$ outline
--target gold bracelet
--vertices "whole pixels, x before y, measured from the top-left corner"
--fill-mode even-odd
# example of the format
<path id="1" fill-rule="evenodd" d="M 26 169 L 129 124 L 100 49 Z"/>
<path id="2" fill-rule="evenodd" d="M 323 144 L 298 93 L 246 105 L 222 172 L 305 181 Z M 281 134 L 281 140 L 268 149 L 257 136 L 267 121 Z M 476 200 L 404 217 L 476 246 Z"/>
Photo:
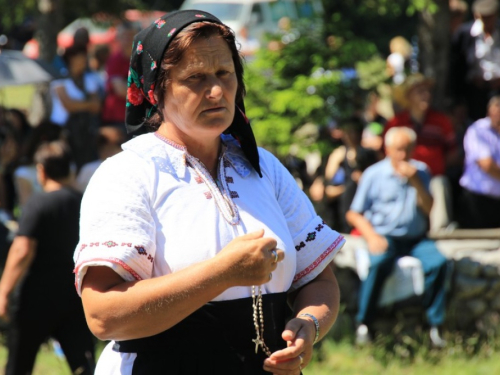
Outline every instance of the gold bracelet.
<path id="1" fill-rule="evenodd" d="M 317 318 L 313 315 L 308 313 L 303 313 L 298 316 L 299 317 L 306 317 L 310 318 L 313 322 L 315 326 L 316 330 L 315 336 L 314 340 L 313 345 L 317 342 L 319 338 L 320 328 L 319 322 Z"/>

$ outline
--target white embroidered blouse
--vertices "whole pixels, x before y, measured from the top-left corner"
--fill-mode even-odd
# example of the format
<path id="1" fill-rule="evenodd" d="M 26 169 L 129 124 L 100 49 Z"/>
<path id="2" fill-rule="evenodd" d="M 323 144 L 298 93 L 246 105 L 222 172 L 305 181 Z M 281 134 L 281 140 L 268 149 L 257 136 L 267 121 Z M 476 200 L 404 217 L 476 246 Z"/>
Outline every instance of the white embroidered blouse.
<path id="1" fill-rule="evenodd" d="M 218 169 L 219 185 L 201 163 L 187 152 L 185 148 L 154 134 L 146 134 L 135 138 L 123 145 L 123 152 L 105 161 L 92 177 L 82 201 L 79 243 L 74 254 L 77 291 L 81 294 L 81 282 L 89 266 L 109 266 L 126 281 L 146 279 L 171 273 L 214 256 L 237 236 L 264 228 L 266 236 L 276 238 L 279 248 L 285 250 L 285 258 L 273 273 L 272 281 L 262 286 L 262 293 L 276 293 L 295 289 L 314 279 L 329 263 L 345 242 L 343 237 L 328 227 L 316 214 L 311 203 L 282 164 L 269 152 L 259 148 L 260 162 L 263 178 L 259 177 L 244 156 L 236 141 L 231 136 L 223 136 L 223 147 Z M 251 287 L 233 287 L 224 292 L 214 300 L 229 300 L 251 296 Z"/>

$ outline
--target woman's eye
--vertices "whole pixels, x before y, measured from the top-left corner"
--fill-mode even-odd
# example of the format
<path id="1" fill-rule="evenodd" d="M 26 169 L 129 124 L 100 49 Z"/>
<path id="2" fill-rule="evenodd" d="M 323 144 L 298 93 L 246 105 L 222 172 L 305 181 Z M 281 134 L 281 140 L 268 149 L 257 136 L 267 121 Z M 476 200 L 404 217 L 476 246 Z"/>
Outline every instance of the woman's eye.
<path id="1" fill-rule="evenodd" d="M 223 76 L 229 74 L 229 71 L 223 70 L 219 70 L 217 74 L 220 76 Z"/>

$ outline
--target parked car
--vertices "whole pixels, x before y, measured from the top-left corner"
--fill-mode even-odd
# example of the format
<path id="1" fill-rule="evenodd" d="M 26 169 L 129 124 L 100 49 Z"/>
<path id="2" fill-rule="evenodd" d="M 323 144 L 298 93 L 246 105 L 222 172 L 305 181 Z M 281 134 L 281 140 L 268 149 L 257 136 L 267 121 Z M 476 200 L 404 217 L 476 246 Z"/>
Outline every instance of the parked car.
<path id="1" fill-rule="evenodd" d="M 224 23 L 233 29 L 236 35 L 237 39 L 241 38 L 242 30 L 247 29 L 249 36 L 262 42 L 266 33 L 274 33 L 279 31 L 278 22 L 284 17 L 288 18 L 292 22 L 301 19 L 307 19 L 311 20 L 322 17 L 323 9 L 321 0 L 185 0 L 179 9 L 194 9 L 206 11 L 215 15 Z"/>

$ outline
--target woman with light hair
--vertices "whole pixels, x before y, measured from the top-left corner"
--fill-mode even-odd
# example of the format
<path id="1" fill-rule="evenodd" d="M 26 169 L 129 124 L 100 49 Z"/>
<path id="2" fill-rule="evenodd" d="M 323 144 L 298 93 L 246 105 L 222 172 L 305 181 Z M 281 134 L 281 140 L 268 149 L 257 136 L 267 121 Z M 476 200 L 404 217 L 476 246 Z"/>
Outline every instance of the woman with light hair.
<path id="1" fill-rule="evenodd" d="M 409 59 L 411 55 L 412 51 L 412 47 L 410 43 L 404 37 L 400 36 L 395 36 L 390 42 L 389 46 L 391 54 L 387 58 L 387 71 L 389 76 L 391 77 L 394 84 L 398 85 L 404 82 L 406 76 L 405 71 L 405 64 Z"/>

